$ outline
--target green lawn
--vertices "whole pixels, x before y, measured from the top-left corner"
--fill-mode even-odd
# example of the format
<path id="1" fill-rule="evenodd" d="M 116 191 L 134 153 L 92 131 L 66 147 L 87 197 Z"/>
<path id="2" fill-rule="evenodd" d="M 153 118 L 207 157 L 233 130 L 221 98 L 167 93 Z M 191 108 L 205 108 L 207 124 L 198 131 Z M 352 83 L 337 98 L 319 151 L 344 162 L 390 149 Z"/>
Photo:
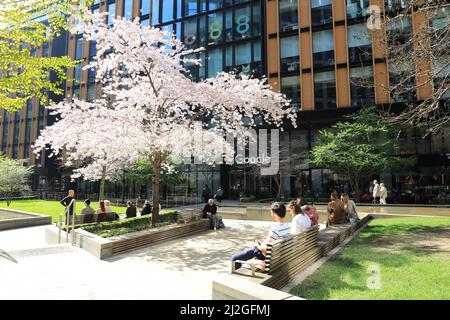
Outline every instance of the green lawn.
<path id="1" fill-rule="evenodd" d="M 6 201 L 0 201 L 0 208 L 7 208 L 13 210 L 17 210 L 35 213 L 52 216 L 52 221 L 56 223 L 59 219 L 59 214 L 64 212 L 64 207 L 57 201 L 35 200 L 13 200 L 9 207 L 6 205 Z M 112 210 L 118 214 L 122 214 L 126 212 L 126 207 L 120 207 L 112 206 Z M 83 201 L 76 201 L 76 212 L 79 213 L 84 206 Z M 98 209 L 98 203 L 96 202 L 90 203 L 94 209 Z"/>
<path id="2" fill-rule="evenodd" d="M 327 262 L 300 285 L 292 289 L 290 293 L 309 299 L 450 299 L 450 218 L 443 217 L 421 218 L 403 218 L 381 219 L 372 220 L 368 226 L 335 258 Z M 376 278 L 380 279 L 378 288 L 368 289 Z M 370 272 L 370 268 L 379 269 L 379 276 Z"/>

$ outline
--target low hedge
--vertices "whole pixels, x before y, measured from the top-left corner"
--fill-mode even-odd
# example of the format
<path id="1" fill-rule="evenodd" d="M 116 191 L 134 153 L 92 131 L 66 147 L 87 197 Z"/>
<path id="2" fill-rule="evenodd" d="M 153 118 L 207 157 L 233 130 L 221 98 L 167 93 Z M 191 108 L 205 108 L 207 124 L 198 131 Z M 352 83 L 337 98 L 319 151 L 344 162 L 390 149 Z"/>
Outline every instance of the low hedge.
<path id="1" fill-rule="evenodd" d="M 450 205 L 450 199 L 438 199 L 436 198 L 432 200 L 432 204 L 439 205 Z"/>
<path id="2" fill-rule="evenodd" d="M 76 225 L 75 228 L 80 228 L 86 231 L 97 235 L 106 238 L 120 235 L 133 232 L 145 230 L 150 228 L 151 220 L 151 215 L 145 215 L 145 216 L 130 218 L 109 222 L 93 223 Z M 173 210 L 165 210 L 160 213 L 159 217 L 159 221 L 157 226 L 161 226 L 171 224 L 177 222 L 177 211 Z"/>

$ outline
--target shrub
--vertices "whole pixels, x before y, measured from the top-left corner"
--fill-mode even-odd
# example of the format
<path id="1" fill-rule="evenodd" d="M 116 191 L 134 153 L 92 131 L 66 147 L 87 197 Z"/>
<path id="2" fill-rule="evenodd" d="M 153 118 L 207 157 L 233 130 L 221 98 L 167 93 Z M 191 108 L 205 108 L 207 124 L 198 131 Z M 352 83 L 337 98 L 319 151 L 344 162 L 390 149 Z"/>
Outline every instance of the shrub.
<path id="1" fill-rule="evenodd" d="M 97 235 L 103 237 L 109 237 L 116 236 L 128 233 L 149 229 L 151 222 L 151 215 L 147 215 L 142 217 L 128 218 L 121 220 L 109 222 L 81 224 L 74 227 L 80 228 L 86 231 Z M 173 210 L 167 210 L 160 213 L 158 226 L 168 225 L 177 222 L 177 211 Z"/>
<path id="2" fill-rule="evenodd" d="M 432 200 L 432 204 L 439 205 L 450 205 L 450 199 L 441 199 L 435 198 Z"/>
<path id="3" fill-rule="evenodd" d="M 251 197 L 242 197 L 240 198 L 240 202 L 245 203 L 252 202 L 256 201 L 256 198 L 253 196 L 249 196 Z"/>

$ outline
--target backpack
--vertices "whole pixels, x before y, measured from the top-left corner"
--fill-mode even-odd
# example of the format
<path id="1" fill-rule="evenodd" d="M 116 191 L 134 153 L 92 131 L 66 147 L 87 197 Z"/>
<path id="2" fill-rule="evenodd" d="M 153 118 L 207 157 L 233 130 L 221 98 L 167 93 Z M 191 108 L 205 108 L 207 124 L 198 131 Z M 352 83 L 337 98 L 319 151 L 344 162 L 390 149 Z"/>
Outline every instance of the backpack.
<path id="1" fill-rule="evenodd" d="M 218 229 L 225 228 L 225 226 L 222 219 L 220 218 L 217 223 L 217 225 Z"/>

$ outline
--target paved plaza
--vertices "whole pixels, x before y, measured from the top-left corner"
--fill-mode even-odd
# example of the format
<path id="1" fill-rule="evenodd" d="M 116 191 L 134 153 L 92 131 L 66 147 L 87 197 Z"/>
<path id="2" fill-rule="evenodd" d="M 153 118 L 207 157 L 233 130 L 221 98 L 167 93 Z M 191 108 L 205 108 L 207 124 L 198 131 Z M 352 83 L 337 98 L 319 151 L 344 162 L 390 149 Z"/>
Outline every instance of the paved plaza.
<path id="1" fill-rule="evenodd" d="M 0 232 L 0 299 L 159 299 L 211 299 L 211 281 L 217 275 L 229 272 L 229 257 L 237 251 L 252 245 L 254 239 L 262 239 L 272 224 L 270 221 L 254 221 L 225 219 L 226 229 L 205 232 L 124 253 L 101 261 L 80 248 L 65 244 L 61 245 L 48 245 L 45 241 L 45 226 L 33 227 L 4 231 Z M 370 213 L 416 215 L 450 215 L 450 208 L 368 207 L 359 207 L 360 216 Z M 319 212 L 324 216 L 324 207 L 319 206 Z"/>
<path id="2" fill-rule="evenodd" d="M 122 254 L 103 261 L 98 260 L 82 249 L 68 245 L 49 246 L 44 243 L 44 227 L 37 227 L 0 232 L 0 299 L 165 299 L 211 299 L 211 280 L 215 275 L 228 272 L 229 268 L 228 258 L 236 251 L 252 245 L 254 238 L 263 238 L 271 224 L 270 222 L 240 221 L 225 220 L 226 229 L 206 232 L 152 246 L 146 247 Z"/>

